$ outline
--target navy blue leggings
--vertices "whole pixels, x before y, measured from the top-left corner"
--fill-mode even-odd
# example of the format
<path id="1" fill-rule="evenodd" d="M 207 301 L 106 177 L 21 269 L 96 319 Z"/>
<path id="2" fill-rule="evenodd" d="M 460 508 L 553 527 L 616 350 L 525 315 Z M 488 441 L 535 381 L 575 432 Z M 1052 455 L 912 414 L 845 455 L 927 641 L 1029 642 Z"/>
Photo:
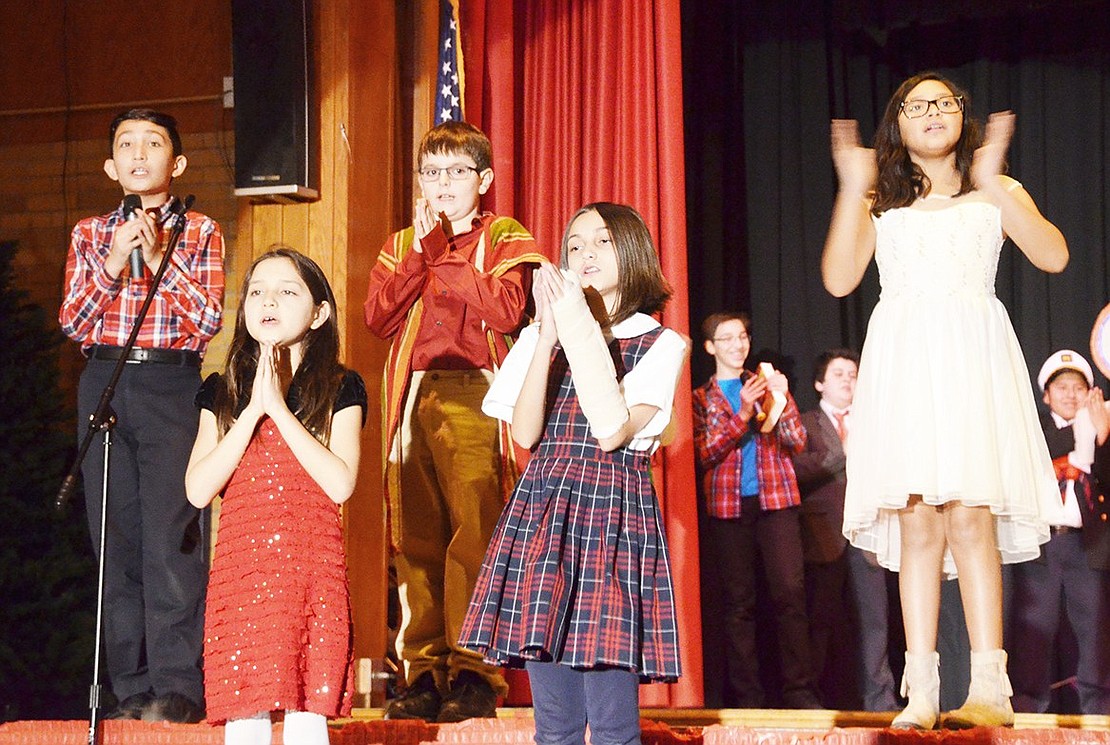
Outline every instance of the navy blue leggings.
<path id="1" fill-rule="evenodd" d="M 556 663 L 526 662 L 526 669 L 530 678 L 536 728 L 535 742 L 539 745 L 584 745 L 587 722 L 591 732 L 591 745 L 640 745 L 638 675 L 628 670 L 609 668 L 583 670 Z"/>

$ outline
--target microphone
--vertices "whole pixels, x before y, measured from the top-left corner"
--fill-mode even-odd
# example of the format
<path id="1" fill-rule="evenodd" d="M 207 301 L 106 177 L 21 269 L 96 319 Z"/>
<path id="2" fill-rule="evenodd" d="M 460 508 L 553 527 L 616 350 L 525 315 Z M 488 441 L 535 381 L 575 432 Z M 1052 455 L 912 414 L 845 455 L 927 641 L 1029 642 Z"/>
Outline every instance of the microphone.
<path id="1" fill-rule="evenodd" d="M 124 218 L 127 222 L 135 218 L 136 214 L 142 207 L 141 197 L 136 194 L 127 194 L 123 201 L 123 212 Z M 142 276 L 144 263 L 141 248 L 135 248 L 131 250 L 130 259 L 130 264 L 131 278 L 136 279 Z"/>
<path id="2" fill-rule="evenodd" d="M 195 196 L 189 193 L 184 200 L 174 197 L 169 208 L 169 212 L 172 218 L 176 222 L 180 222 L 186 213 L 192 206 L 195 200 Z"/>

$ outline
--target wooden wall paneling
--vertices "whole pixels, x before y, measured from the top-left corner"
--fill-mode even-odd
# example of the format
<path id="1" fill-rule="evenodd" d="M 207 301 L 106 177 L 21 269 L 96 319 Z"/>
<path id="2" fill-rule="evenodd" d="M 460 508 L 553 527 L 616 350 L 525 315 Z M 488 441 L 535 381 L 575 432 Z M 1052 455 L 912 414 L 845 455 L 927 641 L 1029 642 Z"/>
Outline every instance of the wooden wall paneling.
<path id="1" fill-rule="evenodd" d="M 321 115 L 320 141 L 321 153 L 321 184 L 330 184 L 335 196 L 325 219 L 329 220 L 328 242 L 321 244 L 321 250 L 326 252 L 329 259 L 330 279 L 344 317 L 350 312 L 347 288 L 347 257 L 351 248 L 348 242 L 346 224 L 349 211 L 358 207 L 350 200 L 350 173 L 342 139 L 346 119 L 350 116 L 348 90 L 351 81 L 350 69 L 349 29 L 352 0 L 326 5 L 322 10 L 326 16 L 321 23 L 327 30 L 328 48 L 321 53 L 326 56 L 330 70 L 320 103 Z M 351 347 L 346 333 L 341 329 L 344 351 Z"/>
<path id="2" fill-rule="evenodd" d="M 416 170 L 415 158 L 421 138 L 434 125 L 434 112 L 438 66 L 439 0 L 419 0 L 414 7 L 414 46 L 417 52 L 413 60 L 412 121 L 412 141 L 408 166 L 410 170 Z M 419 193 L 419 185 L 414 178 L 412 182 L 413 200 Z"/>
<path id="3" fill-rule="evenodd" d="M 0 6 L 0 110 L 25 112 L 0 119 L 0 145 L 102 138 L 107 122 L 126 104 L 156 102 L 153 107 L 168 111 L 180 120 L 182 132 L 206 132 L 220 130 L 222 78 L 231 74 L 230 5 L 226 0 L 193 0 L 188 3 L 145 3 L 139 12 L 133 0 L 99 0 L 95 2 L 64 2 L 60 0 L 5 0 Z M 154 31 L 138 43 L 140 27 Z"/>
<path id="4" fill-rule="evenodd" d="M 342 120 L 348 138 L 336 140 L 337 162 L 348 169 L 348 210 L 345 221 L 348 304 L 344 321 L 348 330 L 348 361 L 365 376 L 370 404 L 363 438 L 358 491 L 347 512 L 349 572 L 356 630 L 355 641 L 356 656 L 383 660 L 389 638 L 387 622 L 388 562 L 381 460 L 382 428 L 380 398 L 381 378 L 389 345 L 371 334 L 365 327 L 361 310 L 370 274 L 379 250 L 389 233 L 403 226 L 409 211 L 402 206 L 408 201 L 397 186 L 409 159 L 398 155 L 409 146 L 400 136 L 402 97 L 399 81 L 399 45 L 406 42 L 397 38 L 398 15 L 409 11 L 401 4 L 386 0 L 349 1 L 349 16 L 346 28 L 349 55 L 347 63 L 346 112 Z"/>
<path id="5" fill-rule="evenodd" d="M 247 201 L 239 199 L 237 215 L 237 237 L 234 244 L 225 244 L 225 278 L 229 277 L 233 279 L 225 283 L 225 294 L 223 328 L 222 333 L 233 332 L 237 311 L 240 291 L 242 282 L 253 258 L 252 254 L 254 213 Z"/>
<path id="6" fill-rule="evenodd" d="M 284 205 L 280 206 L 281 216 L 281 239 L 285 243 L 316 260 L 320 263 L 320 256 L 312 254 L 309 242 L 310 226 L 319 219 L 314 219 L 313 210 L 314 204 L 306 205 Z M 326 229 L 327 221 L 322 221 L 318 229 Z M 320 265 L 327 272 L 328 267 L 326 261 Z"/>
<path id="7" fill-rule="evenodd" d="M 249 245 L 249 252 L 252 258 L 261 254 L 272 244 L 283 241 L 282 223 L 282 205 L 252 205 L 251 238 Z M 239 249 L 246 248 L 240 245 Z"/>

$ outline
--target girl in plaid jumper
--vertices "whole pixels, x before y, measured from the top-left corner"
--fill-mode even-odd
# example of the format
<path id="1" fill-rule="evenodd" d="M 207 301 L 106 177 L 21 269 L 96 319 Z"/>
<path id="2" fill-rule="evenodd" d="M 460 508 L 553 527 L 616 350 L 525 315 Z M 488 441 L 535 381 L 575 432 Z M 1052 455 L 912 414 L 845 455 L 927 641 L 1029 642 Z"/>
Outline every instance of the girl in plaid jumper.
<path id="1" fill-rule="evenodd" d="M 533 289 L 538 321 L 524 330 L 497 375 L 482 406 L 486 413 L 512 423 L 514 440 L 533 454 L 495 530 L 459 640 L 497 664 L 527 668 L 532 690 L 538 743 L 583 743 L 588 722 L 593 743 L 639 743 L 638 681 L 672 681 L 680 675 L 672 585 L 660 510 L 651 481 L 650 459 L 668 427 L 675 385 L 689 349 L 685 338 L 646 315 L 660 310 L 670 295 L 646 224 L 634 209 L 621 205 L 598 203 L 585 206 L 571 218 L 562 241 L 561 270 L 547 264 L 536 270 Z"/>

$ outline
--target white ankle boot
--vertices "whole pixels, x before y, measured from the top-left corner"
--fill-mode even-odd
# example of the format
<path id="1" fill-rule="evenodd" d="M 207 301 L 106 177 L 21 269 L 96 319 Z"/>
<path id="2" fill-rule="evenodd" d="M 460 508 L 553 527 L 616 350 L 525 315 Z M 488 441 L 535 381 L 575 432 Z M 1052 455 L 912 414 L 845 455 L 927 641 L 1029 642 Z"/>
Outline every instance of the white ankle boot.
<path id="1" fill-rule="evenodd" d="M 893 720 L 891 727 L 898 729 L 920 729 L 929 730 L 934 728 L 939 712 L 939 655 L 936 651 L 924 654 L 914 654 L 907 652 L 905 656 L 906 662 L 901 684 L 901 695 L 909 697 L 907 707 Z"/>
<path id="2" fill-rule="evenodd" d="M 1006 671 L 1007 655 L 1002 649 L 986 652 L 971 652 L 971 675 L 968 696 L 964 704 L 959 708 L 946 714 L 942 719 L 942 727 L 950 729 L 964 729 L 978 726 L 995 727 L 1013 727 L 1014 715 L 1010 699 L 1012 688 Z"/>

